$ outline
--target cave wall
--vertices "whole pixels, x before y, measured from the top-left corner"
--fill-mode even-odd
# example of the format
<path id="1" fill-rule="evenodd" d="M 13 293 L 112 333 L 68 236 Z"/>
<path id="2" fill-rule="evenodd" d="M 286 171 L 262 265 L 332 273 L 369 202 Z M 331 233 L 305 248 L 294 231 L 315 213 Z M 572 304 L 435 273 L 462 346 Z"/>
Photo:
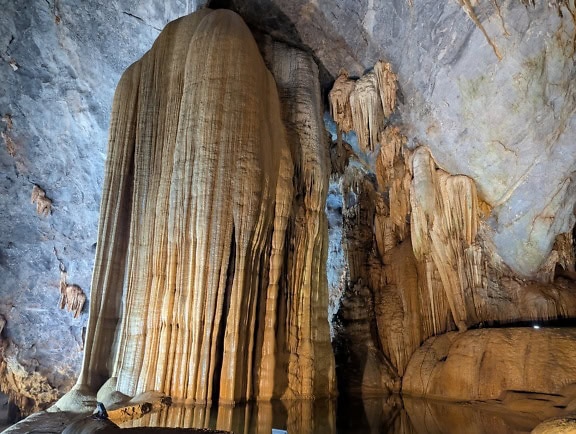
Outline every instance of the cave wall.
<path id="1" fill-rule="evenodd" d="M 529 324 L 546 324 L 553 320 L 574 318 L 576 307 L 574 283 L 562 270 L 574 270 L 574 243 L 570 232 L 558 235 L 539 275 L 534 279 L 522 279 L 504 263 L 491 239 L 487 218 L 492 210 L 481 198 L 471 177 L 450 174 L 438 167 L 428 147 L 420 146 L 412 150 L 405 145 L 407 141 L 393 119 L 387 125 L 384 106 L 388 98 L 378 98 L 379 94 L 389 95 L 385 88 L 395 87 L 395 80 L 377 80 L 371 71 L 356 81 L 341 73 L 329 94 L 331 110 L 340 130 L 332 146 L 333 167 L 340 179 L 343 225 L 342 244 L 346 255 L 348 278 L 343 284 L 342 300 L 337 318 L 335 345 L 341 391 L 366 396 L 400 390 L 399 380 L 404 376 L 409 362 L 419 367 L 413 354 L 427 338 L 455 330 L 520 323 Z M 402 381 L 402 392 L 426 394 L 414 389 L 411 378 L 420 375 L 424 383 L 435 373 L 412 367 L 412 375 Z M 343 141 L 343 133 L 350 130 L 361 131 L 357 145 Z M 521 360 L 508 359 L 503 363 L 519 371 L 525 370 Z M 453 377 L 466 381 L 469 372 L 450 367 Z M 507 386 L 501 381 L 484 376 L 484 381 L 496 389 Z M 533 391 L 539 388 L 538 378 L 521 386 Z M 476 399 L 476 395 L 463 388 L 461 399 Z M 375 67 L 376 75 L 384 70 L 380 61 Z M 355 116 L 355 110 L 372 116 Z M 484 350 L 468 350 L 480 356 Z M 492 359 L 487 365 L 489 370 L 495 364 Z M 366 87 L 368 79 L 375 84 Z M 446 393 L 445 398 L 456 399 Z"/>
<path id="2" fill-rule="evenodd" d="M 6 389 L 7 369 L 17 373 L 23 385 L 15 395 L 23 400 L 22 406 L 30 409 L 50 401 L 70 388 L 79 371 L 84 345 L 85 330 L 89 301 L 78 319 L 59 307 L 61 268 L 67 270 L 67 284 L 78 285 L 90 300 L 90 283 L 96 246 L 98 215 L 103 179 L 103 171 L 113 92 L 123 70 L 147 50 L 167 22 L 193 10 L 195 2 L 171 1 L 155 5 L 129 1 L 94 2 L 42 1 L 8 1 L 0 2 L 0 119 L 0 174 L 2 210 L 0 217 L 0 313 L 7 320 L 1 336 L 9 344 L 5 351 L 10 367 L 3 366 L 1 375 Z M 30 200 L 34 185 L 40 186 L 51 202 L 49 215 L 40 215 Z"/>
<path id="3" fill-rule="evenodd" d="M 572 3 L 536 1 L 533 6 L 519 0 L 469 2 L 465 1 L 399 0 L 387 2 L 365 1 L 339 2 L 328 0 L 313 3 L 303 0 L 286 2 L 230 0 L 231 4 L 245 17 L 246 21 L 278 38 L 294 40 L 310 49 L 325 67 L 326 86 L 344 67 L 352 77 L 360 77 L 380 59 L 389 60 L 399 78 L 401 99 L 398 111 L 412 148 L 421 144 L 429 147 L 438 165 L 449 173 L 467 175 L 475 181 L 482 199 L 492 207 L 489 225 L 492 232 L 490 236 L 503 260 L 518 274 L 525 277 L 535 277 L 552 248 L 556 235 L 571 230 L 574 224 L 575 185 L 572 180 L 575 164 L 571 132 L 575 127 L 573 40 L 575 28 Z M 283 21 L 261 19 L 261 11 L 269 8 L 287 19 Z"/>
<path id="4" fill-rule="evenodd" d="M 470 2 L 445 1 L 309 1 L 235 0 L 222 2 L 241 13 L 252 28 L 310 52 L 317 62 L 324 91 L 343 68 L 357 78 L 382 58 L 387 59 L 398 77 L 398 106 L 392 118 L 406 138 L 406 148 L 429 147 L 437 170 L 468 176 L 475 184 L 484 221 L 490 261 L 506 264 L 512 277 L 495 273 L 485 286 L 499 292 L 504 285 L 518 298 L 502 297 L 503 305 L 514 307 L 512 318 L 553 313 L 569 284 L 549 289 L 542 299 L 540 286 L 524 285 L 522 279 L 553 280 L 554 261 L 547 262 L 558 234 L 569 231 L 574 223 L 574 109 L 573 21 L 569 9 L 554 2 L 537 1 L 527 8 L 520 0 Z M 194 10 L 202 2 L 180 1 L 144 6 L 128 0 L 97 3 L 57 1 L 43 2 L 12 2 L 3 0 L 0 39 L 0 154 L 2 193 L 0 248 L 0 312 L 7 321 L 0 337 L 11 345 L 4 351 L 14 370 L 26 378 L 24 389 L 16 393 L 26 407 L 29 391 L 45 393 L 47 403 L 71 386 L 79 368 L 84 342 L 84 333 L 91 297 L 90 278 L 93 265 L 106 138 L 113 91 L 122 71 L 145 52 L 167 22 Z M 390 384 L 392 366 L 383 367 L 382 354 L 393 354 L 381 340 L 383 323 L 366 306 L 378 305 L 386 290 L 398 304 L 414 309 L 416 305 L 404 298 L 403 287 L 428 271 L 419 269 L 409 254 L 412 248 L 401 243 L 389 266 L 412 271 L 398 280 L 399 272 L 377 271 L 389 284 L 370 282 L 370 267 L 356 268 L 362 284 L 356 288 L 361 298 L 345 296 L 343 301 L 365 317 L 355 323 L 362 329 L 360 345 L 371 350 L 372 367 L 380 374 L 375 390 Z M 58 309 L 62 268 L 66 270 L 66 283 L 80 287 L 89 298 L 79 319 Z M 42 188 L 51 202 L 51 214 L 39 215 L 29 199 L 35 184 Z M 403 361 L 428 331 L 396 351 Z M 384 207 L 375 203 L 366 210 L 380 219 L 389 217 Z M 357 284 L 357 278 L 332 285 L 340 292 Z M 446 329 L 458 328 L 450 322 L 448 300 L 440 308 L 446 315 Z M 382 249 L 368 233 L 362 234 L 367 247 Z M 365 182 L 368 190 L 377 191 L 371 174 Z M 343 222 L 353 234 L 355 218 Z M 495 317 L 485 312 L 473 321 Z M 350 276 L 346 264 L 342 275 Z M 396 318 L 398 325 L 408 319 Z"/>

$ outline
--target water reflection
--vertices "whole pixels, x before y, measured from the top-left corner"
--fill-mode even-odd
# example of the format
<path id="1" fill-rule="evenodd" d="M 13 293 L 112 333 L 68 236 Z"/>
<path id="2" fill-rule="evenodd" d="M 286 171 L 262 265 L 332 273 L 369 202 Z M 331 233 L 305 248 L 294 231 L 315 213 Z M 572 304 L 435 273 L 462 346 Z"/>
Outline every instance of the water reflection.
<path id="1" fill-rule="evenodd" d="M 210 407 L 174 405 L 159 412 L 146 415 L 140 419 L 123 423 L 122 428 L 151 426 L 156 427 L 165 427 L 208 428 L 229 431 L 239 434 L 270 434 L 273 428 L 286 430 L 291 434 L 363 434 L 368 433 L 413 434 L 450 434 L 454 433 L 491 434 L 514 434 L 529 433 L 541 420 L 533 412 L 524 413 L 505 411 L 503 407 L 458 404 L 402 397 L 396 395 L 383 398 L 362 400 L 341 398 L 338 402 L 326 400 L 301 400 L 297 401 L 253 403 L 233 407 L 229 406 Z"/>
<path id="2" fill-rule="evenodd" d="M 214 407 L 173 405 L 159 412 L 147 414 L 140 419 L 126 422 L 120 426 L 123 428 L 152 426 L 159 427 L 208 428 L 233 432 L 237 434 L 270 434 L 273 428 L 286 430 L 290 433 L 313 434 L 336 433 L 336 402 L 329 400 L 299 400 L 282 402 L 278 401 L 253 403 L 236 406 L 222 406 Z"/>

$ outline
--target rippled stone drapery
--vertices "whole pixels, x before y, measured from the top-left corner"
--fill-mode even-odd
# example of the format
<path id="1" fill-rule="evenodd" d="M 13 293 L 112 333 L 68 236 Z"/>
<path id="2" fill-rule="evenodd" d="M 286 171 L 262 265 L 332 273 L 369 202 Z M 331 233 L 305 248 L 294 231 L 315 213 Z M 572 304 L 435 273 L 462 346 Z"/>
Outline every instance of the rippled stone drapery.
<path id="1" fill-rule="evenodd" d="M 328 172 L 322 159 L 321 116 L 312 116 L 307 127 L 318 144 L 288 143 L 282 117 L 297 116 L 298 106 L 281 109 L 274 78 L 265 66 L 252 35 L 239 16 L 230 11 L 205 9 L 170 23 L 147 54 L 124 73 L 116 92 L 113 111 L 85 358 L 78 386 L 94 391 L 110 376 L 117 376 L 117 391 L 130 395 L 154 388 L 178 399 L 199 402 L 234 402 L 254 398 L 331 396 L 334 392 L 334 364 L 329 342 L 327 312 L 327 292 L 323 265 L 326 255 L 326 222 L 323 212 Z M 321 113 L 316 65 L 293 85 L 289 63 L 284 87 L 312 86 L 319 98 L 308 106 Z M 299 206 L 293 191 L 301 191 L 305 206 Z M 123 315 L 119 312 L 123 292 Z M 287 240 L 287 230 L 296 240 Z M 288 255 L 289 243 L 296 245 Z M 288 269 L 288 279 L 281 278 Z"/>

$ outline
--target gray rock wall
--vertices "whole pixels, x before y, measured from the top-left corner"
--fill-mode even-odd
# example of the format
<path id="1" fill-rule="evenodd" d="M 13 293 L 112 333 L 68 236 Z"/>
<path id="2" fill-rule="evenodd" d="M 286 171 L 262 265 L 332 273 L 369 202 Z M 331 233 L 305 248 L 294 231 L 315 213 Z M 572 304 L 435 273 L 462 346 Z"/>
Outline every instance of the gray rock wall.
<path id="1" fill-rule="evenodd" d="M 254 26 L 277 37 L 308 47 L 334 78 L 342 67 L 358 77 L 381 57 L 390 61 L 398 75 L 401 102 L 397 121 L 402 122 L 413 147 L 420 144 L 429 146 L 437 163 L 449 173 L 469 175 L 476 182 L 483 200 L 494 208 L 486 231 L 496 246 L 497 253 L 515 272 L 525 277 L 535 276 L 549 253 L 557 234 L 570 231 L 574 224 L 576 148 L 573 137 L 576 130 L 576 67 L 574 63 L 574 43 L 575 23 L 566 6 L 557 6 L 563 2 L 536 0 L 534 7 L 524 6 L 521 0 L 483 0 L 464 2 L 449 0 L 351 0 L 285 1 L 263 0 L 231 0 L 232 5 Z M 262 10 L 275 10 L 284 20 L 261 20 Z"/>
<path id="2" fill-rule="evenodd" d="M 192 11 L 198 3 L 193 0 L 172 0 L 153 3 L 130 0 L 85 1 L 55 0 L 0 0 L 0 118 L 4 119 L 0 126 L 0 198 L 0 312 L 7 320 L 1 336 L 10 344 L 5 352 L 11 361 L 12 371 L 21 365 L 28 374 L 36 371 L 61 393 L 73 384 L 81 363 L 83 343 L 83 329 L 87 321 L 88 303 L 77 320 L 68 312 L 58 309 L 60 264 L 67 268 L 67 282 L 79 285 L 89 297 L 105 156 L 110 107 L 116 84 L 123 70 L 147 50 L 167 22 Z M 52 201 L 52 213 L 47 216 L 39 216 L 29 198 L 34 184 L 38 184 Z"/>

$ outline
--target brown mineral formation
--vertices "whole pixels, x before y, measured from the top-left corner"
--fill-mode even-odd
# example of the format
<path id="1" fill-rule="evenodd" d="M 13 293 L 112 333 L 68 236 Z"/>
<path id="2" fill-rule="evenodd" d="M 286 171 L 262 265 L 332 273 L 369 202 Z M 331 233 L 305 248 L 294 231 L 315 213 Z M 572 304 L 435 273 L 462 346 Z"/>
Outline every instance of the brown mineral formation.
<path id="1" fill-rule="evenodd" d="M 343 132 L 348 132 L 354 129 L 352 117 L 352 112 L 350 106 L 350 95 L 354 89 L 355 85 L 355 80 L 349 79 L 347 71 L 342 71 L 336 79 L 332 88 L 329 93 L 330 106 L 330 110 L 332 117 L 337 124 L 340 131 Z"/>
<path id="2" fill-rule="evenodd" d="M 549 394 L 562 394 L 565 386 L 576 382 L 576 374 L 573 369 L 576 364 L 576 331 L 572 328 L 501 328 L 493 329 L 472 330 L 462 333 L 449 333 L 429 339 L 412 357 L 403 380 L 403 392 L 411 395 L 432 397 L 455 400 L 486 400 L 499 398 L 503 391 L 522 391 Z"/>
<path id="3" fill-rule="evenodd" d="M 366 74 L 357 80 L 349 79 L 347 71 L 342 71 L 336 80 L 329 94 L 330 110 L 334 120 L 338 127 L 338 132 L 347 132 L 354 130 L 357 134 L 360 147 L 364 151 L 374 151 L 379 139 L 379 134 L 384 128 L 384 121 L 390 117 L 396 106 L 397 77 L 393 72 L 390 64 L 381 60 L 376 63 L 373 71 Z"/>
<path id="4" fill-rule="evenodd" d="M 510 324 L 533 321 L 548 321 L 576 315 L 576 295 L 570 276 L 574 269 L 574 245 L 571 233 L 560 234 L 536 281 L 520 279 L 502 262 L 492 242 L 486 220 L 492 209 L 480 196 L 472 179 L 466 176 L 450 174 L 439 167 L 427 146 L 408 146 L 400 125 L 384 125 L 381 119 L 392 111 L 383 105 L 393 102 L 395 77 L 386 63 L 380 61 L 374 68 L 377 80 L 372 71 L 355 82 L 341 75 L 330 95 L 332 109 L 340 129 L 344 131 L 347 121 L 343 113 L 345 89 L 354 88 L 348 93 L 352 116 L 352 129 L 356 131 L 360 149 L 374 152 L 375 167 L 369 168 L 359 155 L 347 153 L 345 159 L 334 157 L 335 173 L 343 173 L 340 183 L 343 200 L 343 240 L 348 276 L 338 317 L 336 345 L 343 391 L 365 396 L 396 389 L 414 352 L 429 337 L 455 330 L 465 331 L 470 327 Z M 375 130 L 380 148 L 373 147 Z M 334 147 L 344 156 L 342 144 Z M 430 373 L 422 373 L 424 383 Z"/>
<path id="5" fill-rule="evenodd" d="M 118 424 L 123 429 L 131 428 L 135 432 L 146 427 L 202 427 L 208 433 L 215 429 L 219 432 L 270 434 L 273 428 L 284 425 L 288 433 L 309 434 L 325 433 L 327 434 L 336 433 L 335 421 L 336 417 L 336 402 L 332 400 L 286 400 L 282 401 L 262 401 L 239 406 L 222 405 L 218 406 L 184 406 L 176 404 L 165 408 L 158 412 L 151 412 L 138 419 Z M 278 414 L 284 414 L 285 422 L 279 422 Z"/>
<path id="6" fill-rule="evenodd" d="M 52 200 L 47 197 L 45 192 L 42 188 L 37 185 L 34 185 L 31 195 L 31 203 L 35 203 L 37 207 L 37 214 L 47 216 L 51 214 L 52 206 Z"/>
<path id="7" fill-rule="evenodd" d="M 168 24 L 149 52 L 125 72 L 118 86 L 113 106 L 107 163 L 83 368 L 75 391 L 57 404 L 59 408 L 75 407 L 73 394 L 93 393 L 110 377 L 117 377 L 116 391 L 130 396 L 153 389 L 188 402 L 205 403 L 217 399 L 228 404 L 248 399 L 323 397 L 335 395 L 334 366 L 327 319 L 327 286 L 325 274 L 327 227 L 324 211 L 329 163 L 323 128 L 317 66 L 308 55 L 288 48 L 274 47 L 271 64 L 279 85 L 265 65 L 251 33 L 238 15 L 229 11 L 204 9 Z"/>
<path id="8" fill-rule="evenodd" d="M 61 271 L 60 288 L 60 296 L 59 305 L 60 309 L 65 309 L 69 312 L 73 312 L 74 318 L 78 318 L 84 306 L 86 300 L 86 296 L 82 289 L 77 284 L 68 284 L 66 280 L 68 275 L 65 271 Z"/>

